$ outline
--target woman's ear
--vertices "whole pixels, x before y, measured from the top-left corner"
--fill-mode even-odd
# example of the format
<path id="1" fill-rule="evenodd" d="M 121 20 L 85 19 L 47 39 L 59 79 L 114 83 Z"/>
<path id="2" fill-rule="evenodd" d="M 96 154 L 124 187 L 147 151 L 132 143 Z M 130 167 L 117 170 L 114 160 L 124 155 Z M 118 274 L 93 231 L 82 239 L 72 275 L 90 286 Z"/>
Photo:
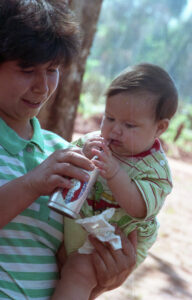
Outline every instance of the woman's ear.
<path id="1" fill-rule="evenodd" d="M 169 125 L 170 120 L 168 119 L 161 119 L 163 120 L 159 120 L 157 124 L 157 128 L 155 137 L 158 137 L 166 131 Z"/>

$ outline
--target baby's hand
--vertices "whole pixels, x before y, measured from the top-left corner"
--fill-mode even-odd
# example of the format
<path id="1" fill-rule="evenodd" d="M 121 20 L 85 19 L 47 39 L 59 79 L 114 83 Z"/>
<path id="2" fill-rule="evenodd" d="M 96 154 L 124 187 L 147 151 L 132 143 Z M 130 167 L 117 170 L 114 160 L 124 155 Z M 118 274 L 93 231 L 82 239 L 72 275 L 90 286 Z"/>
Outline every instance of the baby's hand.
<path id="1" fill-rule="evenodd" d="M 100 136 L 96 136 L 87 140 L 83 147 L 83 149 L 82 149 L 84 154 L 87 158 L 92 159 L 94 155 L 92 151 L 94 149 L 100 150 L 102 148 L 102 144 L 104 139 Z"/>
<path id="2" fill-rule="evenodd" d="M 109 148 L 106 143 L 107 142 L 103 142 L 101 146 L 102 146 L 102 150 L 94 149 L 93 148 L 92 153 L 98 157 L 98 159 L 93 160 L 94 163 L 96 167 L 97 167 L 100 169 L 100 173 L 105 179 L 109 180 L 111 179 L 119 172 L 120 168 L 119 162 L 117 160 L 112 154 Z"/>

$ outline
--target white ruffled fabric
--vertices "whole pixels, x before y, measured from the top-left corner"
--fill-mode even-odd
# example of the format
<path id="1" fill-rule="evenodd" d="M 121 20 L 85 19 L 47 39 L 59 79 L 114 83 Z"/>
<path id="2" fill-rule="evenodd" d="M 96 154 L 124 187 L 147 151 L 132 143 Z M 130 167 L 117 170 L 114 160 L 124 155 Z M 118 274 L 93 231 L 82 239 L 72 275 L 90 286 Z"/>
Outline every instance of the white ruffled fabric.
<path id="1" fill-rule="evenodd" d="M 120 236 L 119 236 L 114 233 L 115 229 L 108 221 L 113 215 L 115 211 L 115 209 L 113 208 L 109 208 L 100 214 L 95 216 L 85 218 L 76 220 L 75 222 L 81 225 L 86 231 L 99 239 L 100 241 L 105 242 L 109 242 L 115 251 L 116 250 L 121 249 L 122 245 Z M 87 238 L 85 242 L 81 248 L 79 248 L 78 252 L 82 254 L 91 254 L 94 248 L 88 238 Z"/>

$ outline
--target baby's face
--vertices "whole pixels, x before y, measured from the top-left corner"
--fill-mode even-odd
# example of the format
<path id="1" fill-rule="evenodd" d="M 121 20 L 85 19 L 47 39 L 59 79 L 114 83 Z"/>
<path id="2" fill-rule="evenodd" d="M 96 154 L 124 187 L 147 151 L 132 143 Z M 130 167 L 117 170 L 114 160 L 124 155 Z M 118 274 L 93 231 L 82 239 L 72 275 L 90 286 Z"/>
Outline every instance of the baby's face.
<path id="1" fill-rule="evenodd" d="M 151 100 L 152 95 L 145 93 L 135 93 L 126 92 L 111 96 L 107 99 L 105 113 L 102 123 L 101 128 L 101 133 L 104 138 L 110 143 L 110 147 L 112 151 L 120 155 L 124 155 L 126 156 L 138 154 L 150 149 L 154 142 L 156 137 L 157 137 L 162 133 L 159 127 L 159 122 L 155 122 L 154 109 Z"/>

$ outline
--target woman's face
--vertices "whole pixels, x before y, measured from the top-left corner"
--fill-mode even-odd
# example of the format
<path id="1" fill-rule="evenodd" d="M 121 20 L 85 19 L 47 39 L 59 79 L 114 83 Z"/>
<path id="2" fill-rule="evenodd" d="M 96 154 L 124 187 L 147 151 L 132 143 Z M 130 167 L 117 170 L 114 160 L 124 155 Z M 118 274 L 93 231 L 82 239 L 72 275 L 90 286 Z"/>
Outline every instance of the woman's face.
<path id="1" fill-rule="evenodd" d="M 58 84 L 59 78 L 59 66 L 53 66 L 50 62 L 43 64 L 27 68 L 20 67 L 17 61 L 8 61 L 0 64 L 0 117 L 11 126 L 11 122 L 18 122 L 22 123 L 29 122 L 30 119 L 38 114 L 41 108 L 50 97 L 56 89 Z"/>

